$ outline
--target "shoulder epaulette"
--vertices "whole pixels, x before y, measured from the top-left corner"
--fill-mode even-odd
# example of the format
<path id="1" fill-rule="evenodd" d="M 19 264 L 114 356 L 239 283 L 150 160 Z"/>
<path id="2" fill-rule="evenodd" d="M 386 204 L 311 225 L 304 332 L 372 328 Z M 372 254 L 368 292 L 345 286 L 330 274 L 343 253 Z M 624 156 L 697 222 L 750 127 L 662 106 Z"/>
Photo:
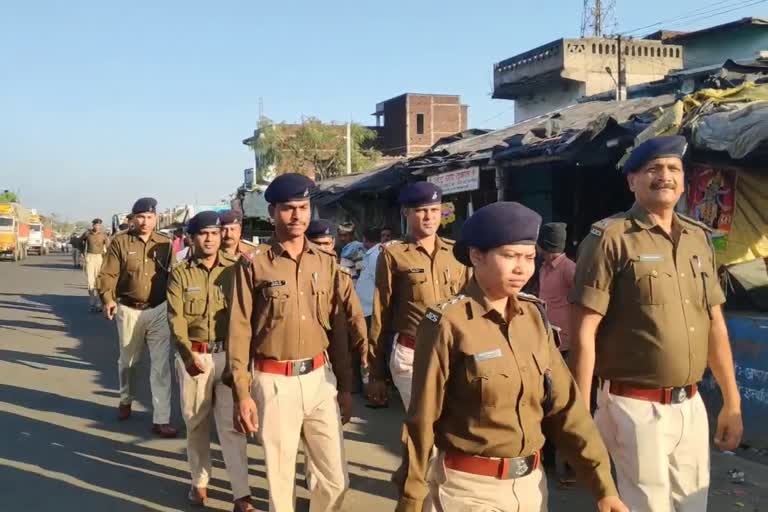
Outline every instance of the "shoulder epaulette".
<path id="1" fill-rule="evenodd" d="M 167 234 L 160 231 L 154 231 L 154 234 L 161 236 L 169 240 L 172 240 L 170 236 Z"/>
<path id="2" fill-rule="evenodd" d="M 247 246 L 248 246 L 251 248 L 257 248 L 259 245 L 251 241 L 245 240 L 246 239 L 241 239 L 240 242 Z"/>
<path id="3" fill-rule="evenodd" d="M 541 304 L 546 304 L 543 300 L 532 294 L 524 293 L 525 292 L 520 292 L 516 295 L 518 299 L 536 303 Z"/>
<path id="4" fill-rule="evenodd" d="M 623 214 L 618 214 L 615 216 L 613 216 L 603 219 L 592 224 L 590 230 L 590 235 L 601 237 L 608 228 L 612 225 L 624 219 Z"/>
<path id="5" fill-rule="evenodd" d="M 447 238 L 441 237 L 440 238 L 441 242 L 442 242 L 448 245 L 455 245 L 455 240 Z"/>
<path id="6" fill-rule="evenodd" d="M 468 297 L 464 296 L 466 295 L 460 294 L 450 298 L 450 299 L 444 302 L 435 305 L 427 309 L 427 311 L 424 317 L 435 323 L 439 322 L 442 316 L 444 311 L 451 306 L 455 305 L 461 302 Z"/>
<path id="7" fill-rule="evenodd" d="M 678 213 L 677 215 L 684 220 L 700 228 L 708 234 L 715 232 L 713 228 L 698 220 L 692 218 L 688 216 Z"/>

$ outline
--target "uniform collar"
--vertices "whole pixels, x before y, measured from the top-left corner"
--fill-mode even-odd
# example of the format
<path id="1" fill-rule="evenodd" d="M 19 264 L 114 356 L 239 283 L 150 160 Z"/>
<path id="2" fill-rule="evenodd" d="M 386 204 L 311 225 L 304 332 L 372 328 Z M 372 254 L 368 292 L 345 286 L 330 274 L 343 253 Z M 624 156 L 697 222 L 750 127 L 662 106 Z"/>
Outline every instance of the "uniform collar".
<path id="1" fill-rule="evenodd" d="M 219 267 L 228 267 L 233 265 L 237 261 L 233 257 L 227 254 L 222 251 L 219 251 L 216 263 L 212 268 Z M 189 267 L 202 267 L 208 269 L 203 264 L 201 258 L 194 257 L 188 261 Z"/>
<path id="2" fill-rule="evenodd" d="M 657 223 L 654 217 L 643 207 L 636 202 L 629 211 L 630 216 L 638 226 L 645 230 L 649 230 L 657 226 Z M 687 232 L 687 225 L 675 211 L 673 218 L 673 225 L 679 225 L 682 232 Z"/>
<path id="3" fill-rule="evenodd" d="M 475 314 L 481 316 L 497 320 L 504 321 L 498 311 L 492 308 L 487 298 L 474 277 L 467 283 L 463 293 L 472 299 L 471 306 Z M 523 313 L 523 311 L 517 298 L 511 296 L 507 306 L 510 313 L 510 318 Z"/>
<path id="4" fill-rule="evenodd" d="M 282 256 L 285 251 L 285 249 L 279 241 L 274 237 L 272 237 L 269 242 L 270 247 L 273 254 L 277 256 Z M 310 240 L 304 237 L 304 245 L 303 252 L 307 253 L 314 254 L 318 249 Z"/>
<path id="5" fill-rule="evenodd" d="M 407 250 L 414 249 L 414 250 L 420 247 L 423 247 L 420 242 L 416 241 L 408 234 L 405 239 L 407 243 Z M 450 250 L 450 248 L 443 240 L 440 236 L 436 236 L 435 247 L 436 251 L 441 250 Z"/>

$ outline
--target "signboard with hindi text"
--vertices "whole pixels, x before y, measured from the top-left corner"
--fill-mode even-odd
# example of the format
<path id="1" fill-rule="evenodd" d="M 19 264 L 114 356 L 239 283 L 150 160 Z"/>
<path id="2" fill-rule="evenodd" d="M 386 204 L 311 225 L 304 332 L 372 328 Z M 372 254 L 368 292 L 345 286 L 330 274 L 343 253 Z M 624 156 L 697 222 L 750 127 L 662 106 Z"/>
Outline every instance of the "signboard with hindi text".
<path id="1" fill-rule="evenodd" d="M 443 195 L 472 191 L 479 189 L 479 181 L 480 175 L 478 167 L 471 167 L 471 168 L 447 172 L 428 177 L 427 180 L 441 188 Z"/>

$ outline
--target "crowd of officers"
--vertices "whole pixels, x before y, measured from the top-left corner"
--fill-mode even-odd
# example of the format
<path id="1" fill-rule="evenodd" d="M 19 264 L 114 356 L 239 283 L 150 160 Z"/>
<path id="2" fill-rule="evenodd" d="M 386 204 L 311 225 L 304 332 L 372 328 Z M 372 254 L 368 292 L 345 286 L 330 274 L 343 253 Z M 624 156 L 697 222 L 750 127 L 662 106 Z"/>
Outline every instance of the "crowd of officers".
<path id="1" fill-rule="evenodd" d="M 390 378 L 408 411 L 402 431 L 403 459 L 392 479 L 398 489 L 397 511 L 547 511 L 547 486 L 540 453 L 546 440 L 553 442 L 578 479 L 591 492 L 600 511 L 698 512 L 706 510 L 709 475 L 708 418 L 696 386 L 709 365 L 723 392 L 724 405 L 718 416 L 715 444 L 726 451 L 739 445 L 742 432 L 740 404 L 713 254 L 705 226 L 674 212 L 684 189 L 684 138 L 661 136 L 638 145 L 623 167 L 636 201 L 631 209 L 595 223 L 582 243 L 569 299 L 572 310 L 568 362 L 558 349 L 558 327 L 551 324 L 544 301 L 521 291 L 534 273 L 542 217 L 517 202 L 497 202 L 479 209 L 466 221 L 456 242 L 439 236 L 442 196 L 439 188 L 425 181 L 406 186 L 399 197 L 408 230 L 403 239 L 364 247 L 376 256 L 371 305 L 362 310 L 351 275 L 343 270 L 330 223 L 310 220 L 312 181 L 300 174 L 284 174 L 273 180 L 264 194 L 274 223 L 274 238 L 257 246 L 241 240 L 241 219 L 236 212 L 199 212 L 186 226 L 190 247 L 183 259 L 177 259 L 171 239 L 155 231 L 157 201 L 146 197 L 134 203 L 130 228 L 107 240 L 98 223 L 83 237 L 89 292 L 107 317 L 116 321 L 119 338 L 120 419 L 129 419 L 136 388 L 136 368 L 145 345 L 149 348 L 154 433 L 167 438 L 178 434 L 170 424 L 172 342 L 191 472 L 190 502 L 204 505 L 211 476 L 210 420 L 213 416 L 230 480 L 235 511 L 254 510 L 248 480 L 247 436 L 257 434 L 263 446 L 271 512 L 294 511 L 296 452 L 304 447 L 311 512 L 340 510 L 349 482 L 342 427 L 352 416 L 351 393 L 360 374 L 368 378 L 366 395 L 373 405 L 386 405 Z M 598 406 L 593 421 L 589 403 L 595 392 Z"/>

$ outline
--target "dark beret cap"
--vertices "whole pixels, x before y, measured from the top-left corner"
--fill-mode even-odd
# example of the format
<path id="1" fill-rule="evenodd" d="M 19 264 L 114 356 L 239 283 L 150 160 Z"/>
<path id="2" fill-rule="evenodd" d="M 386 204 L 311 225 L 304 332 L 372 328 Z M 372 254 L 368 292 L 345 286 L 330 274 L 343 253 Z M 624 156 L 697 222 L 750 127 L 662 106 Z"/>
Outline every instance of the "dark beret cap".
<path id="1" fill-rule="evenodd" d="M 103 224 L 102 219 L 98 218 L 96 218 L 92 220 L 92 224 Z"/>
<path id="2" fill-rule="evenodd" d="M 636 171 L 650 161 L 658 158 L 671 157 L 676 157 L 682 160 L 687 148 L 687 142 L 685 138 L 681 136 L 676 135 L 672 136 L 665 136 L 655 137 L 645 141 L 635 148 L 625 162 L 622 171 L 625 175 Z"/>
<path id="3" fill-rule="evenodd" d="M 187 226 L 187 232 L 191 234 L 196 234 L 204 229 L 213 227 L 218 228 L 221 224 L 219 214 L 214 211 L 201 211 L 190 219 Z"/>
<path id="4" fill-rule="evenodd" d="M 148 197 L 137 199 L 137 201 L 134 204 L 131 213 L 135 215 L 143 213 L 156 213 L 157 202 L 154 198 Z"/>
<path id="5" fill-rule="evenodd" d="M 307 230 L 305 234 L 307 238 L 312 239 L 329 236 L 331 236 L 331 229 L 332 227 L 330 222 L 326 220 L 322 219 L 315 219 L 310 222 Z"/>
<path id="6" fill-rule="evenodd" d="M 517 202 L 495 202 L 479 209 L 468 219 L 464 222 L 459 239 L 454 246 L 453 251 L 457 260 L 466 265 L 471 267 L 471 261 L 469 257 L 469 247 L 475 247 L 484 251 L 505 245 L 514 244 L 532 245 L 536 243 L 542 219 L 539 214 Z"/>
<path id="7" fill-rule="evenodd" d="M 402 189 L 399 196 L 399 202 L 403 207 L 412 208 L 428 205 L 439 204 L 442 200 L 442 190 L 437 186 L 432 183 L 425 181 L 421 181 L 408 185 Z"/>
<path id="8" fill-rule="evenodd" d="M 567 238 L 567 224 L 560 222 L 553 222 L 542 225 L 537 243 L 544 250 L 555 253 L 562 253 L 565 249 Z"/>
<path id="9" fill-rule="evenodd" d="M 221 225 L 236 224 L 242 224 L 242 215 L 240 212 L 232 210 L 228 210 L 220 213 L 219 216 Z"/>
<path id="10" fill-rule="evenodd" d="M 300 200 L 308 200 L 315 185 L 311 179 L 301 174 L 295 173 L 287 173 L 278 176 L 271 182 L 265 191 L 264 196 L 265 200 L 270 204 Z"/>

